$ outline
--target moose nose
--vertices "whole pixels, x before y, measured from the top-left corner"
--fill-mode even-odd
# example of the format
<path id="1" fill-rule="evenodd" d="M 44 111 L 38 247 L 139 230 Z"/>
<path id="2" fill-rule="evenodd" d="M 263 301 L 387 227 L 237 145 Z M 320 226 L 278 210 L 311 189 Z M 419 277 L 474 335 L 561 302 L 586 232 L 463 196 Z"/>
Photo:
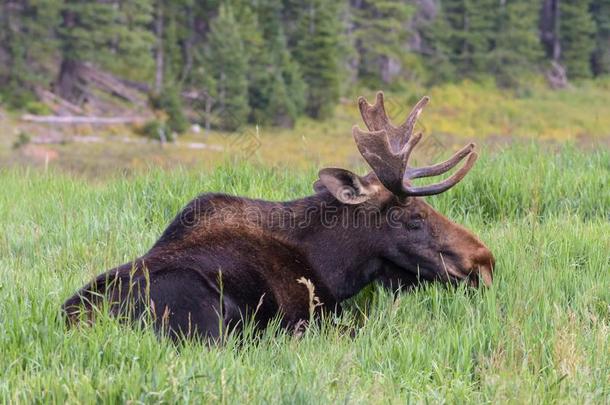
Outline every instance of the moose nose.
<path id="1" fill-rule="evenodd" d="M 490 250 L 485 247 L 481 247 L 476 252 L 472 260 L 471 276 L 470 277 L 472 284 L 478 285 L 479 278 L 483 280 L 484 285 L 488 287 L 491 286 L 493 279 L 493 271 L 495 267 L 495 259 Z"/>

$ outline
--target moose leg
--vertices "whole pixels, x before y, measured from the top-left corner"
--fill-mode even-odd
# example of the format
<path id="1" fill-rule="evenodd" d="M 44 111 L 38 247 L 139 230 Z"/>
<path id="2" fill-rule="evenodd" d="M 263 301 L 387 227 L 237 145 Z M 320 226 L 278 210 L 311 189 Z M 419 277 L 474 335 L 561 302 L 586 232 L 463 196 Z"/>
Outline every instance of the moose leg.
<path id="1" fill-rule="evenodd" d="M 156 332 L 161 335 L 166 335 L 175 340 L 194 338 L 209 341 L 218 341 L 229 328 L 235 326 L 233 320 L 239 317 L 238 309 L 229 297 L 223 296 L 222 301 L 219 293 L 214 287 L 210 286 L 202 276 L 193 270 L 185 269 L 162 271 L 151 274 L 146 286 L 149 299 L 149 308 L 153 318 Z"/>

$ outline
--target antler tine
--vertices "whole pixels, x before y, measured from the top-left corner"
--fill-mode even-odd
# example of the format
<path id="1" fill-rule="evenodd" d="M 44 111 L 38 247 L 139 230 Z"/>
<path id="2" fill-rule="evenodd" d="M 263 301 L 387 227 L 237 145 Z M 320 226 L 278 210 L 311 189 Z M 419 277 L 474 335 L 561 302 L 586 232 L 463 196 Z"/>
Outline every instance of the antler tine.
<path id="1" fill-rule="evenodd" d="M 476 145 L 474 143 L 470 143 L 457 152 L 450 158 L 443 162 L 429 166 L 417 168 L 408 168 L 405 174 L 405 179 L 411 179 L 435 176 L 445 173 L 454 167 L 465 157 L 471 152 L 473 151 Z"/>
<path id="2" fill-rule="evenodd" d="M 410 135 L 413 130 L 417 120 L 423 109 L 428 103 L 430 99 L 428 96 L 425 96 L 415 105 L 405 121 L 400 128 L 406 133 Z"/>
<path id="3" fill-rule="evenodd" d="M 375 131 L 386 130 L 392 126 L 385 110 L 384 99 L 383 92 L 379 91 L 376 95 L 376 99 L 373 105 L 369 104 L 367 100 L 361 95 L 358 99 L 358 103 L 362 118 L 365 124 L 370 131 Z"/>
<path id="4" fill-rule="evenodd" d="M 397 127 L 392 124 L 387 114 L 385 109 L 383 92 L 379 91 L 376 95 L 376 100 L 374 105 L 369 104 L 364 97 L 359 97 L 358 102 L 359 107 L 363 120 L 370 131 L 386 130 L 391 148 L 396 152 L 403 148 L 410 138 L 417 119 L 423 108 L 429 101 L 428 97 L 422 98 L 416 105 L 410 113 L 404 123 Z"/>
<path id="5" fill-rule="evenodd" d="M 478 157 L 477 152 L 471 152 L 465 164 L 458 171 L 448 178 L 441 182 L 429 185 L 417 187 L 411 186 L 407 184 L 403 184 L 404 193 L 409 196 L 428 196 L 442 193 L 452 187 L 464 178 L 473 166 Z"/>

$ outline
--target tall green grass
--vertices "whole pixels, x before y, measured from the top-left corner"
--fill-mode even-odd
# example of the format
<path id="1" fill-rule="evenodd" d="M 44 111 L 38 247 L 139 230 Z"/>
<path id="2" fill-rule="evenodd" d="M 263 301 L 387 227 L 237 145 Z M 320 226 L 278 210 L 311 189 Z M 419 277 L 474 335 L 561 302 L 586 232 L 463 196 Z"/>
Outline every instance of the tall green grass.
<path id="1" fill-rule="evenodd" d="M 66 330 L 59 313 L 61 302 L 94 275 L 145 252 L 172 218 L 192 198 L 201 192 L 218 191 L 276 200 L 296 198 L 310 193 L 316 170 L 297 173 L 270 168 L 228 164 L 210 172 L 152 170 L 128 178 L 112 177 L 97 184 L 63 174 L 15 169 L 0 171 L 0 396 L 2 402 L 120 403 L 124 402 L 317 403 L 608 403 L 610 396 L 610 155 L 606 150 L 586 154 L 568 146 L 552 151 L 533 146 L 509 149 L 480 159 L 472 173 L 451 192 L 428 199 L 441 211 L 477 232 L 493 251 L 498 261 L 494 286 L 484 290 L 454 289 L 433 285 L 396 297 L 373 286 L 349 302 L 340 323 L 359 327 L 354 339 L 344 329 L 326 323 L 311 328 L 300 340 L 273 330 L 256 340 L 238 341 L 232 337 L 224 346 L 209 348 L 193 344 L 178 348 L 164 340 L 159 341 L 150 330 L 133 330 L 103 316 L 95 326 Z"/>

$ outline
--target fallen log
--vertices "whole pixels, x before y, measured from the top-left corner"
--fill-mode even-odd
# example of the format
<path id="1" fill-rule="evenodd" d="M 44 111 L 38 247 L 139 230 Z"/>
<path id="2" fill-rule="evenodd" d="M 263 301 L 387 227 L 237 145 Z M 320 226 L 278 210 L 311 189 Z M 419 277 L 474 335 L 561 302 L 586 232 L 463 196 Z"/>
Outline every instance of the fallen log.
<path id="1" fill-rule="evenodd" d="M 133 124 L 142 124 L 146 122 L 147 118 L 145 117 L 106 117 L 84 116 L 43 116 L 37 115 L 25 114 L 20 117 L 22 121 L 41 123 L 62 124 L 81 124 L 104 125 Z"/>
<path id="2" fill-rule="evenodd" d="M 189 149 L 208 150 L 220 152 L 224 150 L 224 147 L 220 145 L 209 144 L 197 142 L 175 142 L 162 144 L 159 140 L 133 138 L 116 136 L 108 136 L 104 137 L 100 136 L 39 136 L 31 139 L 31 144 L 63 144 L 72 142 L 79 143 L 111 143 L 144 144 L 153 144 L 170 145 Z"/>
<path id="3" fill-rule="evenodd" d="M 37 88 L 36 93 L 39 99 L 49 107 L 50 107 L 55 114 L 63 114 L 65 111 L 69 114 L 84 114 L 84 111 L 81 107 L 74 104 L 43 88 Z"/>

